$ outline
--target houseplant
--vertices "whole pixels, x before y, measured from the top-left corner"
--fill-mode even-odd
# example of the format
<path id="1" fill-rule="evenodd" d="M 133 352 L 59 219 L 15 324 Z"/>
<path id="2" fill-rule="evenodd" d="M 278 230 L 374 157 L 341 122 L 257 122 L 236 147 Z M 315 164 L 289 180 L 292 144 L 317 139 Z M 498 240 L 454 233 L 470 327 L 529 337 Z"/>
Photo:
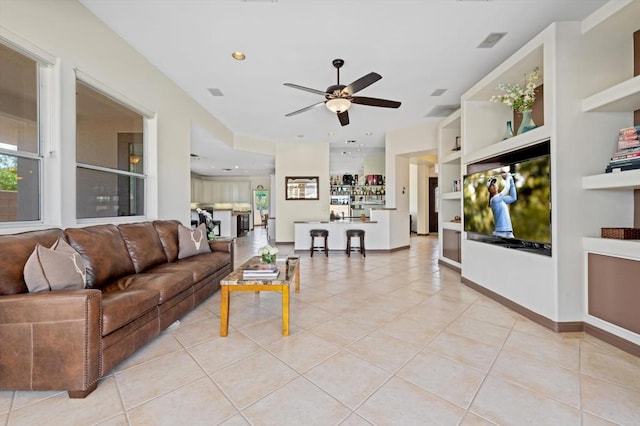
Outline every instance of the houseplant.
<path id="1" fill-rule="evenodd" d="M 499 95 L 494 95 L 489 100 L 493 102 L 499 102 L 509 106 L 515 111 L 523 115 L 522 121 L 517 131 L 517 135 L 537 127 L 531 116 L 531 110 L 536 98 L 535 90 L 537 81 L 539 77 L 539 67 L 535 67 L 528 76 L 525 76 L 525 82 L 524 86 L 517 84 L 499 84 L 498 87 L 503 93 Z"/>

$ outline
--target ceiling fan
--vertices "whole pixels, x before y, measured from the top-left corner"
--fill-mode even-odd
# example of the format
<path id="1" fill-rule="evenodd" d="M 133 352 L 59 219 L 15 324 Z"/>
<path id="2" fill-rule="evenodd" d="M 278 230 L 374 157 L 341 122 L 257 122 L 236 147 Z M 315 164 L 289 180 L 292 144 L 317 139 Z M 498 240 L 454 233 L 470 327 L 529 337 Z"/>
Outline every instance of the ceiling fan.
<path id="1" fill-rule="evenodd" d="M 331 62 L 337 71 L 337 84 L 329 86 L 325 91 L 310 88 L 290 83 L 284 83 L 284 85 L 290 87 L 306 91 L 324 96 L 325 100 L 285 115 L 287 117 L 301 113 L 314 108 L 323 104 L 331 111 L 337 114 L 340 124 L 344 126 L 349 124 L 348 110 L 352 103 L 379 107 L 394 108 L 398 108 L 401 104 L 401 102 L 368 97 L 352 96 L 356 93 L 369 86 L 383 77 L 379 74 L 372 72 L 358 79 L 346 86 L 340 84 L 340 69 L 344 64 L 344 60 L 340 59 L 335 59 Z"/>

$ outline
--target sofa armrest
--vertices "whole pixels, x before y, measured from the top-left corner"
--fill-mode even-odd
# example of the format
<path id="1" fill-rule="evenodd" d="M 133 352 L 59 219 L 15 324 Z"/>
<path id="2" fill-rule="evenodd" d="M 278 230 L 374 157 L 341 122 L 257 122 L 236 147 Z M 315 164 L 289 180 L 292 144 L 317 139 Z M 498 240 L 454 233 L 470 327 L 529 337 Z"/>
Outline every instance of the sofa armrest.
<path id="1" fill-rule="evenodd" d="M 84 397 L 96 387 L 101 374 L 101 335 L 102 327 L 101 294 L 100 290 L 87 289 L 79 290 L 33 293 L 0 296 L 0 369 L 0 390 L 68 390 L 70 397 Z"/>
<path id="2" fill-rule="evenodd" d="M 212 251 L 220 251 L 229 253 L 231 257 L 231 268 L 234 269 L 234 256 L 235 238 L 228 238 L 217 238 L 213 240 L 209 240 L 209 245 Z"/>

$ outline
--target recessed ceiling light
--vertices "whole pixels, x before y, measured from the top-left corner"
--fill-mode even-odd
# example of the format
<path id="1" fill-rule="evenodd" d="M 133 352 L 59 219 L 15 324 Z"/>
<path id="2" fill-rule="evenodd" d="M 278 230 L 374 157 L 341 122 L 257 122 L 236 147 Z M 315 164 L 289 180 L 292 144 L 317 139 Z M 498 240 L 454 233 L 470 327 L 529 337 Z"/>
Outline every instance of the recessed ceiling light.
<path id="1" fill-rule="evenodd" d="M 370 136 L 373 135 L 373 132 L 366 132 L 365 134 L 366 136 Z"/>
<path id="2" fill-rule="evenodd" d="M 300 139 L 304 138 L 304 135 L 302 134 L 300 134 L 296 136 L 299 140 Z"/>
<path id="3" fill-rule="evenodd" d="M 232 57 L 237 60 L 244 60 L 246 57 L 244 53 L 238 51 L 234 51 L 232 54 Z"/>
<path id="4" fill-rule="evenodd" d="M 237 165 L 235 165 L 235 169 L 238 169 L 240 167 Z"/>
<path id="5" fill-rule="evenodd" d="M 336 133 L 332 131 L 328 132 L 329 137 L 330 136 L 332 136 Z"/>

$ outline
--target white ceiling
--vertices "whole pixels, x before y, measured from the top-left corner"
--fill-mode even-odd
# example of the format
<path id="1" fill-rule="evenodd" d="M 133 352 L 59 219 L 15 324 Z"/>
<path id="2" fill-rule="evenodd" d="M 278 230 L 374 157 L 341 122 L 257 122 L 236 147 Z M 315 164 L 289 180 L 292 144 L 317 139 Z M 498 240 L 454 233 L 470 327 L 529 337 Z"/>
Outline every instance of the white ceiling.
<path id="1" fill-rule="evenodd" d="M 460 95 L 553 21 L 583 20 L 607 0 L 177 0 L 79 0 L 89 9 L 234 133 L 269 141 L 304 143 L 331 142 L 331 172 L 360 171 L 363 156 L 383 153 L 386 131 L 406 128 L 435 118 L 426 117 L 435 107 L 459 105 Z M 359 96 L 383 98 L 403 102 L 399 109 L 353 105 L 349 111 L 350 125 L 341 127 L 336 116 L 322 106 L 291 117 L 284 115 L 323 100 L 321 95 L 286 87 L 282 83 L 292 83 L 323 91 L 337 81 L 332 62 L 336 57 L 346 60 L 340 74 L 341 84 L 347 84 L 371 72 L 378 72 L 384 78 L 359 92 Z M 191 161 L 192 171 L 205 175 L 263 175 L 273 173 L 274 161 L 272 157 L 233 150 L 204 132 L 192 128 L 191 151 L 201 158 Z M 506 36 L 492 49 L 476 48 L 491 32 L 506 32 Z M 230 54 L 235 51 L 245 52 L 245 61 L 234 60 Z M 441 97 L 430 96 L 437 89 L 448 89 Z M 209 88 L 219 89 L 224 96 L 213 97 Z M 345 144 L 346 140 L 355 140 L 356 144 Z"/>

